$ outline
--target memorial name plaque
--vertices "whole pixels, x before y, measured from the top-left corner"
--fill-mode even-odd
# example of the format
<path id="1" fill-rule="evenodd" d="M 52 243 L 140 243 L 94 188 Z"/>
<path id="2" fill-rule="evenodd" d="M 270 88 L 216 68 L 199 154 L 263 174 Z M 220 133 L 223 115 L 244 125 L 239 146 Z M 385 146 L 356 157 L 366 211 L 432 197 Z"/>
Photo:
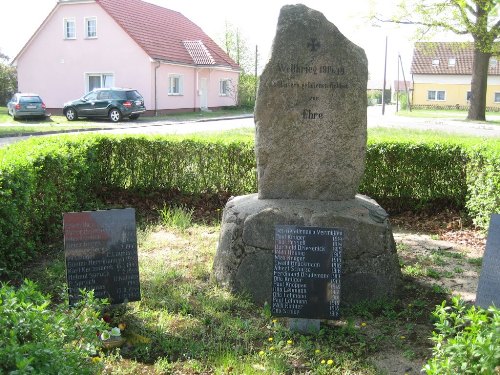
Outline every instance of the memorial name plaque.
<path id="1" fill-rule="evenodd" d="M 488 233 L 485 252 L 483 258 L 476 299 L 476 305 L 477 305 L 486 309 L 494 305 L 498 308 L 500 307 L 500 222 L 500 214 L 494 214 L 491 217 Z"/>
<path id="2" fill-rule="evenodd" d="M 70 306 L 74 304 L 81 298 L 80 289 L 93 290 L 96 298 L 108 298 L 111 304 L 116 304 L 131 301 L 141 300 L 139 276 L 135 216 L 135 210 L 131 208 L 110 210 L 66 213 L 63 216 L 65 258 Z"/>
<path id="3" fill-rule="evenodd" d="M 272 316 L 283 317 L 317 319 L 337 319 L 339 315 L 340 293 L 341 261 L 343 241 L 343 230 L 335 228 L 304 227 L 285 225 L 275 225 L 275 251 L 272 290 Z"/>

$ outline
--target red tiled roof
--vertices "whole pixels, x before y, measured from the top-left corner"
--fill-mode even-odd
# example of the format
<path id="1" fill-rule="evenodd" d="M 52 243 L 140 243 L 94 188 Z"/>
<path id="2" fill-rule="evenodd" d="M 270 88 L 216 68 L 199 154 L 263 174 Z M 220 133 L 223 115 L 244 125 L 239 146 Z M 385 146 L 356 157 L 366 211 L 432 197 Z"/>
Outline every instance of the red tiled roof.
<path id="1" fill-rule="evenodd" d="M 201 41 L 216 65 L 239 69 L 238 65 L 199 27 L 187 18 L 178 12 L 139 0 L 95 0 L 151 58 L 164 61 L 192 65 L 198 65 L 184 45 L 183 41 Z"/>
<path id="2" fill-rule="evenodd" d="M 473 44 L 469 42 L 417 42 L 415 45 L 411 69 L 411 74 L 435 74 L 458 75 L 472 75 L 473 51 Z M 495 65 L 490 63 L 488 75 L 500 75 L 500 63 Z"/>

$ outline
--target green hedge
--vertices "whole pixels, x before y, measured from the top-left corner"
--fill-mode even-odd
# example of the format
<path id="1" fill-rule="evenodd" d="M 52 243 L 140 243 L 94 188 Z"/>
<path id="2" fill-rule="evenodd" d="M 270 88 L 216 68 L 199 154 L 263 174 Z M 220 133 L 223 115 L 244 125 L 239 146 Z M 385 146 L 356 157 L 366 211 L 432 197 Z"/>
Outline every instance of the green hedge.
<path id="1" fill-rule="evenodd" d="M 423 143 L 388 141 L 386 142 L 370 142 L 367 147 L 367 161 L 365 173 L 360 189 L 362 193 L 382 201 L 390 202 L 395 208 L 406 209 L 413 209 L 437 202 L 446 202 L 460 208 L 466 203 L 467 187 L 465 183 L 467 159 L 462 147 L 455 144 Z"/>
<path id="2" fill-rule="evenodd" d="M 39 138 L 12 145 L 0 151 L 0 274 L 17 269 L 52 240 L 62 238 L 62 212 L 104 208 L 96 199 L 104 190 L 125 189 L 136 191 L 162 191 L 173 189 L 186 194 L 216 193 L 221 192 L 239 195 L 257 191 L 254 148 L 251 141 L 178 140 L 166 137 L 135 137 L 91 135 Z M 416 209 L 437 202 L 443 202 L 466 209 L 477 225 L 487 228 L 490 214 L 500 210 L 500 141 L 483 142 L 480 146 L 473 146 L 464 142 L 432 141 L 400 141 L 388 138 L 372 140 L 368 143 L 366 173 L 359 191 L 383 202 L 389 201 L 400 209 Z"/>

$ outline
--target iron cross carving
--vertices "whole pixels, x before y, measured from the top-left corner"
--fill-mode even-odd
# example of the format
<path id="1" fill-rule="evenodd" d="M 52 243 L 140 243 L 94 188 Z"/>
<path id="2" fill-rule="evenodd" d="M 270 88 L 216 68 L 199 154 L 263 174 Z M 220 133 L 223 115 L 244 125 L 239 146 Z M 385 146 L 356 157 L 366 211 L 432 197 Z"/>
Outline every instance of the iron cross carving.
<path id="1" fill-rule="evenodd" d="M 315 52 L 316 50 L 320 48 L 321 45 L 319 41 L 315 38 L 311 38 L 307 45 L 311 51 L 311 52 Z"/>

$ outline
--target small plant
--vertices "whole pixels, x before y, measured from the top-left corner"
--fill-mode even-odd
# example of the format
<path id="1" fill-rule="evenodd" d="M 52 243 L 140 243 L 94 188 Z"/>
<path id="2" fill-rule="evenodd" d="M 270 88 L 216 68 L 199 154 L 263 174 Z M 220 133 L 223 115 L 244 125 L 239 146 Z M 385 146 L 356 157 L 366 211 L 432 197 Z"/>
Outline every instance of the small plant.
<path id="1" fill-rule="evenodd" d="M 167 227 L 174 227 L 179 229 L 183 231 L 192 226 L 192 221 L 193 209 L 187 209 L 183 207 L 172 207 L 164 206 L 164 208 L 160 210 L 160 214 L 163 225 Z"/>
<path id="2" fill-rule="evenodd" d="M 38 287 L 34 282 L 26 280 L 18 289 L 3 283 L 0 288 L 0 342 L 4 343 L 0 348 L 0 373 L 21 374 L 33 373 L 42 374 L 96 374 L 102 364 L 97 354 L 101 344 L 98 333 L 106 329 L 108 325 L 100 319 L 98 310 L 103 304 L 94 298 L 93 292 L 84 293 L 82 300 L 71 309 L 66 303 L 52 307 L 49 297 L 39 292 Z"/>
<path id="3" fill-rule="evenodd" d="M 481 257 L 477 257 L 479 258 L 473 258 L 467 259 L 467 262 L 470 264 L 480 267 L 482 266 L 482 262 L 483 258 Z"/>
<path id="4" fill-rule="evenodd" d="M 445 301 L 434 310 L 433 315 L 436 320 L 432 339 L 435 343 L 433 350 L 433 356 L 424 367 L 425 372 L 430 375 L 441 374 L 496 374 L 496 369 L 500 364 L 500 334 L 499 330 L 500 324 L 500 310 L 492 307 L 487 310 L 474 306 L 467 306 L 465 302 L 458 297 L 453 297 L 451 305 L 447 305 Z"/>
<path id="5" fill-rule="evenodd" d="M 402 270 L 403 274 L 412 277 L 419 277 L 427 275 L 427 271 L 426 270 L 420 263 L 417 263 L 413 265 L 407 265 L 403 266 Z"/>

